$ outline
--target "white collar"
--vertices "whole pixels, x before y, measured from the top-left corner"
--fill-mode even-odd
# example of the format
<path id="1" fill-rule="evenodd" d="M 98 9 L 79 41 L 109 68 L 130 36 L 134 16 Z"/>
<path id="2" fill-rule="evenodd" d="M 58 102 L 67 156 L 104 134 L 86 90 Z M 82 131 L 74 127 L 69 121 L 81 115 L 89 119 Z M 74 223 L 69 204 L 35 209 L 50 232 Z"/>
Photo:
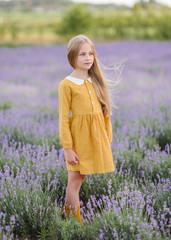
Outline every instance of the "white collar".
<path id="1" fill-rule="evenodd" d="M 84 83 L 84 79 L 75 78 L 75 77 L 68 76 L 64 79 L 67 79 L 74 83 L 78 85 L 82 85 Z M 90 77 L 85 80 L 87 80 L 92 83 L 92 81 Z"/>

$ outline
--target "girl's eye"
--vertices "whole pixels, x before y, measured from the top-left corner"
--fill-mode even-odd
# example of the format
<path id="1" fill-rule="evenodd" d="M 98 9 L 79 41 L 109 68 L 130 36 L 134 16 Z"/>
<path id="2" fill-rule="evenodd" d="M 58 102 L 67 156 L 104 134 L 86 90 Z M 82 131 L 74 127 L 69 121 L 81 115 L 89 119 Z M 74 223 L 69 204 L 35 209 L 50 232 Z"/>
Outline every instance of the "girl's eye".
<path id="1" fill-rule="evenodd" d="M 81 53 L 80 56 L 86 55 L 85 54 L 85 53 Z M 89 53 L 89 55 L 93 55 L 93 53 Z"/>

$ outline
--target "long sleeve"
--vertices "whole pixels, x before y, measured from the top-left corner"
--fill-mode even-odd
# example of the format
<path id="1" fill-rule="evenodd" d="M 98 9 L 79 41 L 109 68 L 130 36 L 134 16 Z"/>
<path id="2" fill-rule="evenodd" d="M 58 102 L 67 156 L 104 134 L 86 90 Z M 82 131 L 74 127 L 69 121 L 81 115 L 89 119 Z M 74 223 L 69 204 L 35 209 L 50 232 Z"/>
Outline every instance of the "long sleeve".
<path id="1" fill-rule="evenodd" d="M 61 144 L 64 149 L 71 148 L 73 147 L 73 142 L 69 124 L 69 116 L 71 104 L 71 91 L 70 87 L 66 84 L 62 82 L 61 81 L 58 88 L 59 106 L 59 137 Z"/>
<path id="2" fill-rule="evenodd" d="M 112 127 L 111 120 L 110 116 L 108 117 L 104 117 L 105 123 L 105 127 L 109 141 L 110 142 L 112 142 L 113 136 Z"/>

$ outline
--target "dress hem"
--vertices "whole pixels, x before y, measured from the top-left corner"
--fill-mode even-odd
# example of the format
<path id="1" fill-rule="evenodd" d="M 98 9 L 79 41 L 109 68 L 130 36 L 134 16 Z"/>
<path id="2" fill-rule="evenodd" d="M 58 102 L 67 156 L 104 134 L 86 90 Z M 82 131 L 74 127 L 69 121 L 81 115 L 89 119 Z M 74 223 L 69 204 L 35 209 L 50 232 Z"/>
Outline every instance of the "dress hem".
<path id="1" fill-rule="evenodd" d="M 115 170 L 116 169 L 112 170 L 108 170 L 104 172 L 82 172 L 78 170 L 74 170 L 66 169 L 69 171 L 76 171 L 80 172 L 81 175 L 85 175 L 98 174 L 103 174 L 111 172 L 114 172 Z"/>

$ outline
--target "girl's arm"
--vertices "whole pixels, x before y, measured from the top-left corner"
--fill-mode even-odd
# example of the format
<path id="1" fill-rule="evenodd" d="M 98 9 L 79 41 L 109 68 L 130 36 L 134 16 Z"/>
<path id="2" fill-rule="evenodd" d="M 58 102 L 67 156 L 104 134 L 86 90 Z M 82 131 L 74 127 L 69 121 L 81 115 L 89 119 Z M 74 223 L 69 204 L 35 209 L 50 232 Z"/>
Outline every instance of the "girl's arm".
<path id="1" fill-rule="evenodd" d="M 111 119 L 110 116 L 108 117 L 104 117 L 105 123 L 105 127 L 110 144 L 111 143 L 113 138 L 113 134 L 112 129 Z"/>
<path id="2" fill-rule="evenodd" d="M 69 116 L 71 104 L 71 90 L 69 86 L 65 83 L 64 82 L 60 82 L 58 89 L 59 105 L 59 137 L 61 144 L 64 149 L 72 149 L 73 145 L 73 142 L 70 129 L 69 122 Z"/>

